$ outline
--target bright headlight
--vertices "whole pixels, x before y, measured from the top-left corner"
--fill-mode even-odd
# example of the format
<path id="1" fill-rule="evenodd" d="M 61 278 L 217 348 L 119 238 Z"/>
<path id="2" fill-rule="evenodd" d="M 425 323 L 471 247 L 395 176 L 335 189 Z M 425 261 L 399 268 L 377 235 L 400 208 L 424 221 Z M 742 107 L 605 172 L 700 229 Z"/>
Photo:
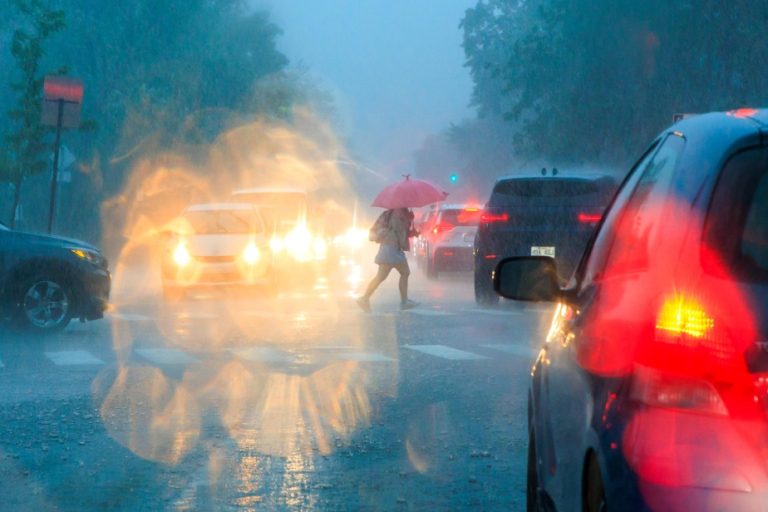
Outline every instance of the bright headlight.
<path id="1" fill-rule="evenodd" d="M 103 257 L 98 253 L 91 250 L 80 248 L 69 249 L 70 251 L 79 258 L 88 262 L 94 265 L 101 265 L 103 261 Z"/>
<path id="2" fill-rule="evenodd" d="M 277 253 L 281 252 L 284 248 L 284 243 L 280 238 L 274 237 L 269 241 L 270 248 L 272 252 Z"/>
<path id="3" fill-rule="evenodd" d="M 173 252 L 173 259 L 176 264 L 180 267 L 184 267 L 188 265 L 191 261 L 191 256 L 185 244 L 181 241 L 176 247 Z"/>
<path id="4" fill-rule="evenodd" d="M 246 247 L 243 253 L 243 260 L 247 263 L 252 265 L 257 263 L 260 258 L 260 254 L 258 249 L 254 243 L 250 242 Z"/>
<path id="5" fill-rule="evenodd" d="M 316 259 L 325 259 L 327 252 L 327 243 L 321 238 L 316 238 L 313 244 L 313 253 Z"/>

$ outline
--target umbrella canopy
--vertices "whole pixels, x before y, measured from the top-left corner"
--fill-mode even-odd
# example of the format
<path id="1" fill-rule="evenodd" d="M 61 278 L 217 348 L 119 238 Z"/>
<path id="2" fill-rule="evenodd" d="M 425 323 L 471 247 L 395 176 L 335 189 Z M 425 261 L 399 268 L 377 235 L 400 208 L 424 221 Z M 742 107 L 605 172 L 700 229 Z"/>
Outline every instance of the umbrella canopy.
<path id="1" fill-rule="evenodd" d="M 372 202 L 372 206 L 388 209 L 403 208 L 415 208 L 424 206 L 444 200 L 448 194 L 429 181 L 418 179 L 411 179 L 409 175 L 402 180 L 384 188 L 376 197 Z"/>

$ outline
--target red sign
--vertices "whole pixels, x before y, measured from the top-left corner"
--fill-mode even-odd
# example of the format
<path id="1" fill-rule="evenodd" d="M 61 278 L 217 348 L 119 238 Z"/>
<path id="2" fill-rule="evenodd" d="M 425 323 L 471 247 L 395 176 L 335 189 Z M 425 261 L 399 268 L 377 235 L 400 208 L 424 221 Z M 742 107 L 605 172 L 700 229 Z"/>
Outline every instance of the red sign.
<path id="1" fill-rule="evenodd" d="M 54 101 L 63 100 L 67 102 L 78 103 L 82 103 L 83 93 L 83 84 L 79 79 L 65 76 L 46 76 L 44 80 L 44 99 L 47 101 Z"/>
<path id="2" fill-rule="evenodd" d="M 41 122 L 45 125 L 56 126 L 60 124 L 62 128 L 76 128 L 80 126 L 80 109 L 83 96 L 83 84 L 79 79 L 65 76 L 46 76 L 44 81 L 43 102 L 41 116 Z"/>

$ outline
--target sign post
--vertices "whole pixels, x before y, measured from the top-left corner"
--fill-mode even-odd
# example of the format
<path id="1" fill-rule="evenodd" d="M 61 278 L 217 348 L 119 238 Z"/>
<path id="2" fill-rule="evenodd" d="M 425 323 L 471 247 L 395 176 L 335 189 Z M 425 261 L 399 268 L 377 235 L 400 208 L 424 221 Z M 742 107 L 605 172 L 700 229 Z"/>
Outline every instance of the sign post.
<path id="1" fill-rule="evenodd" d="M 46 76 L 44 82 L 44 89 L 42 115 L 41 124 L 56 126 L 56 132 L 54 148 L 48 223 L 48 234 L 52 232 L 53 219 L 55 205 L 56 189 L 62 128 L 77 128 L 80 123 L 80 110 L 83 94 L 83 86 L 81 81 L 75 78 L 63 76 Z"/>

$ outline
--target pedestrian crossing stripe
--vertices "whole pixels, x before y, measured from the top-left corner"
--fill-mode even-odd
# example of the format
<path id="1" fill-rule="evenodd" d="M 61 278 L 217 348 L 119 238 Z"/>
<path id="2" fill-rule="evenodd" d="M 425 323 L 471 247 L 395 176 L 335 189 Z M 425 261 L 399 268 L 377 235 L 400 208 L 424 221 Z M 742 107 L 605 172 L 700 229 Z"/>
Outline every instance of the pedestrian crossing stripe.
<path id="1" fill-rule="evenodd" d="M 55 364 L 59 366 L 90 365 L 101 365 L 105 362 L 94 356 L 90 352 L 83 350 L 72 350 L 70 351 L 61 351 L 45 352 L 45 356 Z"/>
<path id="2" fill-rule="evenodd" d="M 130 322 L 142 322 L 151 321 L 150 317 L 145 315 L 128 313 L 110 313 L 108 316 L 112 319 L 119 320 Z"/>
<path id="3" fill-rule="evenodd" d="M 428 355 L 434 356 L 450 360 L 477 360 L 488 359 L 488 357 L 442 345 L 404 345 L 406 348 L 424 353 Z"/>
<path id="4" fill-rule="evenodd" d="M 153 363 L 160 365 L 183 365 L 198 362 L 198 359 L 178 349 L 173 349 L 157 348 L 155 349 L 138 349 L 134 351 L 139 354 L 139 355 Z"/>
<path id="5" fill-rule="evenodd" d="M 411 309 L 405 311 L 408 313 L 424 316 L 447 316 L 454 315 L 454 313 L 445 311 L 425 309 Z"/>
<path id="6" fill-rule="evenodd" d="M 515 344 L 485 344 L 481 347 L 489 348 L 513 355 L 525 357 L 534 357 L 538 353 L 537 350 L 527 346 Z"/>
<path id="7" fill-rule="evenodd" d="M 252 362 L 275 363 L 287 363 L 291 362 L 295 359 L 291 354 L 269 347 L 248 347 L 246 348 L 231 348 L 227 350 L 237 357 Z"/>
<path id="8" fill-rule="evenodd" d="M 338 358 L 342 360 L 350 361 L 365 362 L 394 362 L 395 359 L 385 356 L 381 354 L 370 352 L 347 352 L 338 354 Z"/>
<path id="9" fill-rule="evenodd" d="M 496 316 L 502 316 L 509 317 L 513 315 L 519 315 L 523 313 L 521 311 L 513 310 L 491 309 L 475 308 L 470 309 L 463 309 L 462 311 L 470 313 L 477 313 Z"/>

